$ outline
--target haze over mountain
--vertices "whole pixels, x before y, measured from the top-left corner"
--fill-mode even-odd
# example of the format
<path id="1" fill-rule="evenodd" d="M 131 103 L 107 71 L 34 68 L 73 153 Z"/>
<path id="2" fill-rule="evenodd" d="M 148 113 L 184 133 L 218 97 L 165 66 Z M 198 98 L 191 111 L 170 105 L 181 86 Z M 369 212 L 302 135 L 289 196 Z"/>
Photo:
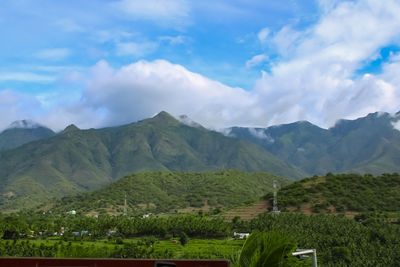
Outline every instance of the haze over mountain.
<path id="1" fill-rule="evenodd" d="M 70 125 L 63 131 L 52 137 L 23 145 L 12 150 L 0 152 L 0 163 L 1 203 L 11 206 L 16 205 L 32 205 L 54 196 L 61 196 L 99 188 L 127 174 L 139 171 L 167 170 L 174 171 L 217 171 L 223 169 L 237 169 L 247 171 L 265 171 L 293 179 L 299 179 L 306 175 L 302 170 L 277 158 L 259 146 L 246 141 L 224 136 L 220 133 L 208 130 L 201 127 L 191 127 L 178 121 L 166 112 L 161 112 L 153 118 L 122 126 L 100 129 L 81 130 L 74 125 Z"/>
<path id="2" fill-rule="evenodd" d="M 400 131 L 396 129 L 399 118 L 399 114 L 392 115 L 388 113 L 376 112 L 355 120 L 339 120 L 332 128 L 324 129 L 305 121 L 298 122 L 265 128 L 256 128 L 234 127 L 226 130 L 228 135 L 252 142 L 262 146 L 274 155 L 299 167 L 311 175 L 318 174 L 324 174 L 328 172 L 340 173 L 344 172 L 369 173 L 376 175 L 388 172 L 400 172 Z"/>
<path id="3" fill-rule="evenodd" d="M 32 141 L 34 141 L 50 137 L 56 134 L 50 129 L 37 123 L 30 120 L 19 120 L 21 121 L 16 121 L 10 124 L 10 126 L 2 132 L 0 134 L 0 150 L 11 149 Z"/>

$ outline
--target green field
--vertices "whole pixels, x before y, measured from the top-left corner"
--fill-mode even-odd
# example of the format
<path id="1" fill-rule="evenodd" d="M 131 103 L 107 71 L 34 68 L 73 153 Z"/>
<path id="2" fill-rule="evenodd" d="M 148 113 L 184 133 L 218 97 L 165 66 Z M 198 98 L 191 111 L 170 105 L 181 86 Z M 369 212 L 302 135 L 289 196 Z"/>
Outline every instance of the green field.
<path id="1" fill-rule="evenodd" d="M 104 239 L 93 241 L 63 241 L 60 237 L 44 239 L 9 241 L 0 241 L 2 249 L 2 256 L 40 256 L 67 258 L 101 258 L 114 257 L 118 256 L 124 258 L 130 257 L 137 258 L 158 258 L 181 259 L 230 259 L 238 254 L 245 240 L 223 239 L 189 239 L 187 243 L 183 246 L 178 240 L 173 239 L 163 240 L 159 240 L 154 237 L 146 237 L 123 239 Z M 18 248 L 19 252 L 14 251 L 13 248 Z M 33 254 L 29 255 L 28 249 Z"/>

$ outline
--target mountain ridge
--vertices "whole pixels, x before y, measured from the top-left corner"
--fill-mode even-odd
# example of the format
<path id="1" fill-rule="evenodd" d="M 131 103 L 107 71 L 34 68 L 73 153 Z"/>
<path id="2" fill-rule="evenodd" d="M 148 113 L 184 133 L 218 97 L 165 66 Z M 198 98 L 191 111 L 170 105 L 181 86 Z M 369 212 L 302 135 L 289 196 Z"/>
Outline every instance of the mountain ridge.
<path id="1" fill-rule="evenodd" d="M 387 172 L 399 172 L 400 156 L 400 131 L 394 127 L 398 120 L 397 116 L 388 113 L 376 112 L 354 120 L 340 120 L 332 127 L 328 129 L 321 128 L 308 122 L 287 124 L 262 128 L 233 127 L 226 131 L 228 135 L 258 144 L 276 156 L 297 166 L 312 175 L 316 174 L 321 175 L 329 172 L 340 173 L 345 172 L 370 173 L 377 175 Z M 268 136 L 270 141 L 258 137 L 261 135 Z"/>
<path id="2" fill-rule="evenodd" d="M 17 205 L 31 205 L 39 202 L 40 196 L 45 200 L 55 195 L 61 196 L 100 188 L 130 173 L 142 171 L 184 171 L 188 172 L 205 171 L 217 171 L 223 169 L 235 169 L 253 172 L 258 171 L 268 171 L 279 175 L 297 179 L 306 175 L 303 171 L 275 157 L 257 145 L 241 140 L 224 136 L 220 133 L 200 128 L 191 127 L 181 123 L 166 112 L 161 112 L 152 118 L 121 126 L 98 129 L 81 130 L 74 126 L 70 126 L 60 133 L 52 137 L 25 144 L 12 150 L 0 152 L 0 183 L 2 187 L 0 203 L 10 207 Z M 35 192 L 35 197 L 29 192 Z"/>

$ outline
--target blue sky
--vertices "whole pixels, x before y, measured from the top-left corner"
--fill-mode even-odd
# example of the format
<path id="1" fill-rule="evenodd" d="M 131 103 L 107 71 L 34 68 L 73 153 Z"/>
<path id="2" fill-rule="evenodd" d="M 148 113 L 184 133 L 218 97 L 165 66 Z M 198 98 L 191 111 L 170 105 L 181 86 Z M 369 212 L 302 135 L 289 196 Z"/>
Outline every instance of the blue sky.
<path id="1" fill-rule="evenodd" d="M 14 120 L 29 118 L 59 130 L 72 122 L 83 128 L 108 126 L 131 122 L 151 116 L 164 109 L 175 115 L 185 114 L 208 127 L 221 128 L 235 125 L 250 126 L 264 126 L 301 120 L 307 120 L 327 128 L 340 118 L 353 118 L 379 110 L 391 112 L 398 111 L 399 95 L 397 66 L 399 62 L 400 33 L 399 2 L 394 0 L 383 1 L 373 0 L 344 1 L 334 0 L 289 0 L 285 1 L 237 0 L 192 1 L 186 0 L 93 0 L 89 1 L 5 0 L 0 5 L 0 108 L 0 112 L 8 115 L 0 119 L 0 128 L 4 128 Z"/>

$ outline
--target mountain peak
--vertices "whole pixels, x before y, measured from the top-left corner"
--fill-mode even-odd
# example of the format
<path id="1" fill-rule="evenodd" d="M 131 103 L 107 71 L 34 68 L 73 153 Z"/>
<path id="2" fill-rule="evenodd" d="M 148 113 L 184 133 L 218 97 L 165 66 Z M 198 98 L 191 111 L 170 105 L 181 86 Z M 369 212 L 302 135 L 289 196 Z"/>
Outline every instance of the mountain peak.
<path id="1" fill-rule="evenodd" d="M 23 119 L 25 120 L 21 120 L 15 121 L 12 123 L 10 125 L 7 129 L 12 129 L 16 128 L 21 129 L 33 129 L 41 127 L 45 127 L 41 125 L 40 124 L 35 122 L 31 120 Z"/>
<path id="2" fill-rule="evenodd" d="M 164 111 L 162 111 L 150 119 L 146 120 L 147 121 L 156 122 L 154 123 L 169 124 L 179 124 L 179 121 L 174 117 L 168 113 Z"/>
<path id="3" fill-rule="evenodd" d="M 175 119 L 174 117 L 167 112 L 166 111 L 162 111 L 160 112 L 152 118 L 155 119 Z"/>
<path id="4" fill-rule="evenodd" d="M 63 133 L 70 132 L 80 130 L 78 127 L 73 124 L 72 124 L 68 126 L 62 131 Z"/>

